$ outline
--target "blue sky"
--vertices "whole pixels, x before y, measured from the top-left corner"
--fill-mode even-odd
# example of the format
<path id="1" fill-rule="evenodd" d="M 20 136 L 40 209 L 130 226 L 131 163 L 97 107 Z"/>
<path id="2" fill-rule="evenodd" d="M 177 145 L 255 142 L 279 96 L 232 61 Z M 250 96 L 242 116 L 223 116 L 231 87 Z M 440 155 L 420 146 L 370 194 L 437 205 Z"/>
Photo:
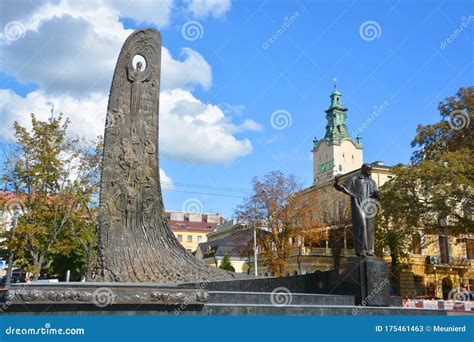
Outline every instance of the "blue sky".
<path id="1" fill-rule="evenodd" d="M 312 183 L 312 139 L 324 137 L 325 129 L 325 112 L 333 86 L 332 79 L 336 76 L 343 103 L 348 109 L 348 125 L 350 133 L 360 129 L 363 140 L 365 162 L 382 160 L 388 165 L 408 162 L 412 151 L 410 147 L 417 125 L 439 120 L 437 106 L 446 96 L 454 95 L 459 87 L 473 85 L 474 2 L 470 1 L 303 1 L 206 1 L 196 8 L 188 1 L 159 3 L 159 11 L 170 12 L 165 19 L 146 8 L 142 11 L 121 8 L 114 33 L 117 41 L 108 49 L 107 43 L 79 50 L 87 58 L 92 54 L 94 63 L 105 61 L 92 86 L 73 71 L 74 65 L 59 64 L 60 68 L 71 70 L 64 78 L 60 75 L 52 86 L 38 70 L 51 67 L 52 61 L 74 48 L 67 39 L 82 40 L 80 33 L 96 32 L 102 40 L 106 31 L 99 17 L 91 19 L 78 8 L 70 9 L 62 2 L 51 2 L 62 11 L 56 19 L 41 8 L 19 7 L 2 17 L 2 27 L 13 21 L 23 23 L 24 31 L 20 39 L 11 39 L 1 45 L 3 57 L 0 67 L 0 90 L 4 90 L 0 112 L 2 122 L 9 124 L 31 106 L 43 111 L 53 103 L 56 111 L 71 112 L 71 120 L 88 115 L 84 111 L 105 99 L 112 75 L 117 49 L 130 29 L 154 26 L 162 32 L 163 43 L 174 61 L 183 62 L 188 68 L 177 64 L 176 69 L 182 76 L 170 75 L 163 92 L 161 106 L 171 106 L 177 95 L 172 89 L 181 89 L 198 101 L 200 108 L 210 114 L 215 110 L 224 115 L 204 136 L 203 145 L 188 139 L 193 130 L 175 133 L 170 125 L 161 127 L 160 133 L 164 140 L 160 166 L 173 183 L 173 189 L 164 193 L 165 207 L 171 210 L 179 210 L 193 204 L 206 212 L 219 212 L 229 217 L 251 186 L 251 178 L 275 170 L 296 174 L 305 187 Z M 70 30 L 72 36 L 59 39 L 48 53 L 38 43 L 54 24 Z M 281 129 L 275 129 L 270 118 L 277 110 L 292 122 Z M 208 135 L 223 128 L 223 144 L 207 143 Z M 183 33 L 183 25 L 194 25 L 199 33 L 195 40 Z M 15 64 L 13 57 L 23 51 L 31 51 L 23 64 Z M 40 24 L 31 21 L 32 13 L 44 13 Z M 31 58 L 38 61 L 32 70 L 23 65 Z M 160 107 L 165 118 L 181 109 L 178 105 L 170 114 Z M 114 14 L 113 4 L 103 10 Z M 94 101 L 95 93 L 103 94 L 100 100 Z M 198 158 L 191 158 L 185 152 L 189 150 Z M 25 100 L 28 94 L 39 96 Z M 3 128 L 3 140 L 9 139 Z M 376 116 L 372 112 L 382 105 Z M 77 135 L 85 131 L 78 126 Z M 12 102 L 14 108 L 15 116 L 10 111 Z M 80 116 L 75 111 L 82 109 Z"/>

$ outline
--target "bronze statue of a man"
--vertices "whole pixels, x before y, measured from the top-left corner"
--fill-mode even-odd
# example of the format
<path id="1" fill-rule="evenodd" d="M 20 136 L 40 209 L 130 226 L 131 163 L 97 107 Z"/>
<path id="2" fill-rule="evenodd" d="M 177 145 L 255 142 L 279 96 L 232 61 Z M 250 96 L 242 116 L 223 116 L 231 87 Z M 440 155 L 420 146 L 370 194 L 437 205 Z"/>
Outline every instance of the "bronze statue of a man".
<path id="1" fill-rule="evenodd" d="M 355 250 L 356 256 L 374 256 L 375 228 L 375 217 L 377 213 L 377 203 L 380 199 L 380 192 L 376 185 L 375 181 L 370 178 L 371 174 L 372 168 L 369 164 L 363 164 L 361 168 L 360 174 L 348 179 L 342 184 L 339 183 L 340 176 L 336 176 L 334 186 L 336 190 L 344 192 L 351 197 L 352 224 L 352 228 Z"/>

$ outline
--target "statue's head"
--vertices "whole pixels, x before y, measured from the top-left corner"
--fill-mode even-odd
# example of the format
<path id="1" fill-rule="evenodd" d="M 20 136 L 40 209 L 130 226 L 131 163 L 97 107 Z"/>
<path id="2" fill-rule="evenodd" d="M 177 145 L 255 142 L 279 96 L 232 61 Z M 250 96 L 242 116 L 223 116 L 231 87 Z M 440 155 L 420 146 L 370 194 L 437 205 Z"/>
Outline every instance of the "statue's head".
<path id="1" fill-rule="evenodd" d="M 142 62 L 137 62 L 136 67 L 137 70 L 140 71 L 141 71 L 142 66 Z"/>
<path id="2" fill-rule="evenodd" d="M 365 176 L 366 177 L 370 177 L 371 175 L 372 170 L 372 166 L 370 164 L 366 164 L 364 163 L 361 167 L 361 174 Z"/>

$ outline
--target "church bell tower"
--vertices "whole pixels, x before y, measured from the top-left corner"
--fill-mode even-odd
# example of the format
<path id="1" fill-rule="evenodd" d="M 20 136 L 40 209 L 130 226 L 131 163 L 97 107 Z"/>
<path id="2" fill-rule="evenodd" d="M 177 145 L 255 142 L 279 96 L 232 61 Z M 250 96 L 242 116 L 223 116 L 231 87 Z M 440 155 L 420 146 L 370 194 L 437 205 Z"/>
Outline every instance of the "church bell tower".
<path id="1" fill-rule="evenodd" d="M 314 145 L 312 150 L 313 154 L 313 177 L 315 185 L 320 185 L 332 181 L 335 175 L 342 174 L 358 169 L 363 162 L 363 151 L 360 135 L 354 140 L 350 137 L 346 123 L 347 113 L 348 109 L 342 105 L 342 95 L 337 89 L 337 81 L 334 77 L 334 87 L 330 97 L 331 100 L 329 108 L 325 110 L 326 116 L 326 132 L 324 138 L 319 140 L 315 138 L 313 141 Z"/>

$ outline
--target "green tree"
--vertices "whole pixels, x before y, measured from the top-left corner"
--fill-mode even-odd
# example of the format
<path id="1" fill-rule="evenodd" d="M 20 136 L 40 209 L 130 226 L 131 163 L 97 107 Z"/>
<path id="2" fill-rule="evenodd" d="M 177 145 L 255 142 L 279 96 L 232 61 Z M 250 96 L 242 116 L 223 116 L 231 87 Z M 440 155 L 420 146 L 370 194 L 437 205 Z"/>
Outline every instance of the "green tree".
<path id="1" fill-rule="evenodd" d="M 470 153 L 468 161 L 472 161 L 474 148 L 474 134 L 473 130 L 474 122 L 474 87 L 460 88 L 456 95 L 446 98 L 445 101 L 440 103 L 438 107 L 441 116 L 441 120 L 434 124 L 422 125 L 418 125 L 417 130 L 417 134 L 411 144 L 413 147 L 417 148 L 412 157 L 412 163 L 417 164 L 424 160 L 437 159 L 446 153 L 462 151 Z"/>
<path id="2" fill-rule="evenodd" d="M 225 270 L 235 272 L 235 268 L 233 267 L 231 263 L 229 254 L 227 253 L 225 253 L 222 260 L 220 265 L 219 268 Z"/>
<path id="3" fill-rule="evenodd" d="M 474 179 L 474 150 L 472 126 L 471 122 L 474 111 L 474 87 L 460 89 L 456 95 L 448 98 L 438 106 L 442 120 L 432 125 L 419 125 L 411 147 L 417 148 L 412 155 L 412 164 L 408 166 L 399 165 L 391 170 L 395 176 L 381 187 L 382 198 L 381 199 L 382 215 L 378 215 L 377 235 L 378 251 L 383 247 L 389 247 L 392 260 L 392 270 L 397 272 L 399 260 L 412 251 L 414 245 L 406 242 L 412 240 L 412 236 L 420 231 L 426 234 L 456 235 L 474 232 L 474 223 L 472 218 Z"/>
<path id="4" fill-rule="evenodd" d="M 344 246 L 344 238 L 348 235 L 350 226 L 350 204 L 349 199 L 341 194 L 327 193 L 323 191 L 318 191 L 310 188 L 302 191 L 294 195 L 290 205 L 292 215 L 296 217 L 297 228 L 295 231 L 296 235 L 293 240 L 297 242 L 293 244 L 293 253 L 295 253 L 295 247 L 297 247 L 296 256 L 296 260 L 300 274 L 302 274 L 302 264 L 305 260 L 307 253 L 307 248 L 320 247 L 322 243 L 325 247 L 327 241 L 332 251 L 335 271 L 339 271 L 341 253 Z"/>
<path id="5" fill-rule="evenodd" d="M 16 234 L 13 239 L 7 231 L 5 243 L 8 250 L 14 252 L 16 265 L 33 273 L 33 279 L 37 279 L 42 273 L 57 274 L 64 269 L 84 268 L 85 274 L 92 267 L 95 244 L 96 211 L 100 158 L 100 145 L 96 143 L 92 149 L 90 142 L 70 138 L 67 133 L 69 121 L 63 119 L 62 115 L 45 121 L 41 121 L 31 114 L 31 132 L 16 122 L 14 124 L 14 134 L 16 141 L 15 161 L 8 160 L 11 172 L 2 176 L 6 189 L 15 195 L 15 203 L 20 203 L 22 210 L 16 222 Z M 82 249 L 83 256 L 72 261 L 73 254 L 80 254 Z M 13 201 L 9 199 L 3 206 L 9 206 Z"/>
<path id="6" fill-rule="evenodd" d="M 267 267 L 269 272 L 277 276 L 282 276 L 287 265 L 287 258 L 290 254 L 291 250 L 290 237 L 294 236 L 296 227 L 295 217 L 291 215 L 290 211 L 286 210 L 294 194 L 301 189 L 294 175 L 285 176 L 281 171 L 273 171 L 263 176 L 263 179 L 254 178 L 252 182 L 253 184 L 253 192 L 249 197 L 245 198 L 242 204 L 238 206 L 235 211 L 235 215 L 245 226 L 252 227 L 258 231 L 266 231 L 266 234 L 259 234 L 257 241 L 259 249 L 259 257 Z"/>

